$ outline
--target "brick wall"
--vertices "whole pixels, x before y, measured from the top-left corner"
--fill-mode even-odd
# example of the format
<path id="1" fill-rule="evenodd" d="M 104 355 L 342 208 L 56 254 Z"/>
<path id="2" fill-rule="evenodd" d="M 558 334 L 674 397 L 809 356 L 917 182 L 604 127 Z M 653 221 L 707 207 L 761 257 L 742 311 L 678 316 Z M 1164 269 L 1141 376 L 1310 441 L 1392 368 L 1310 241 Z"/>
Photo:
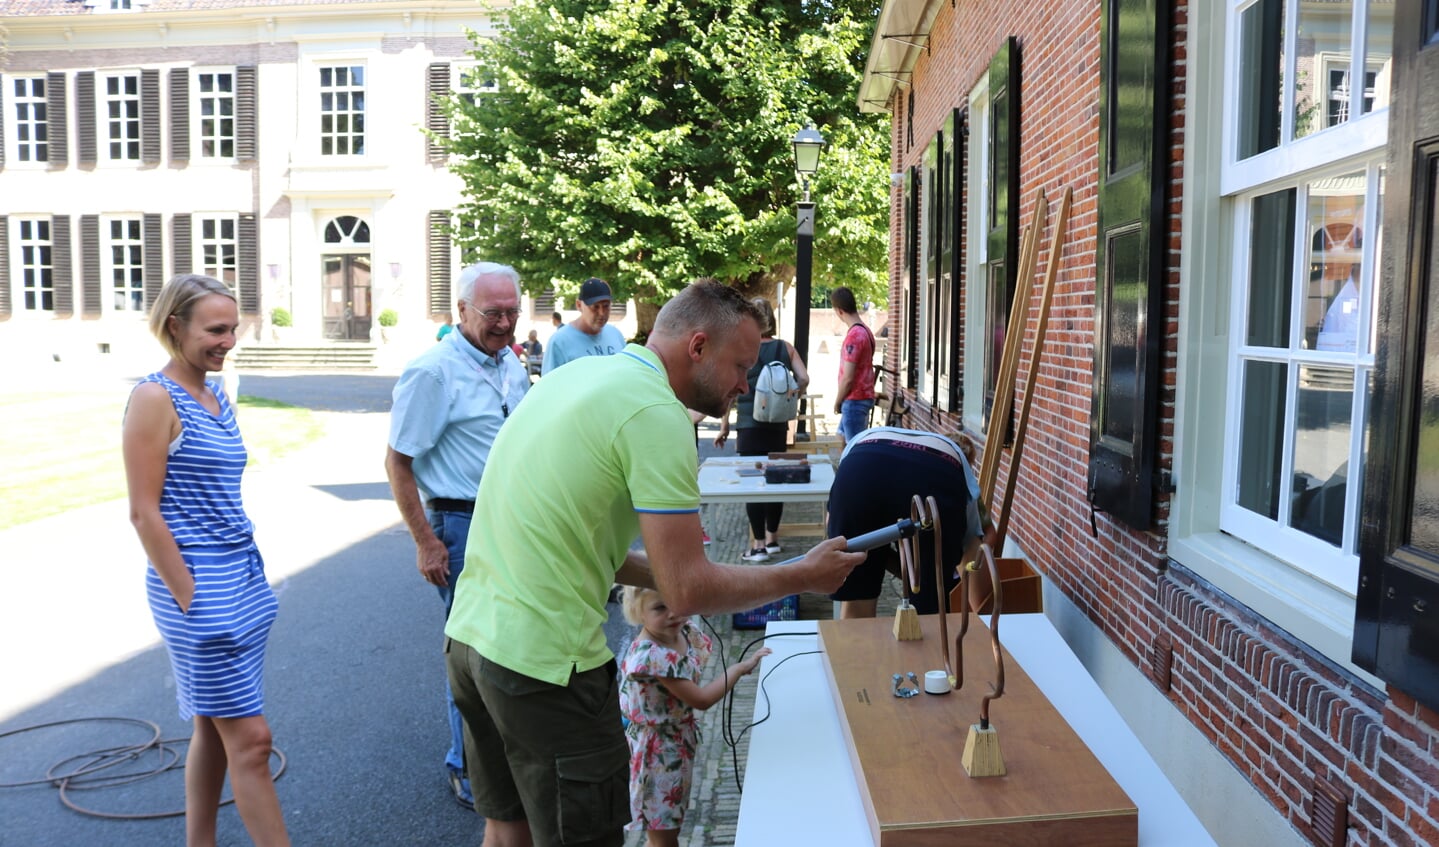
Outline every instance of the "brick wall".
<path id="1" fill-rule="evenodd" d="M 1170 701 L 1298 832 L 1309 836 L 1317 780 L 1336 786 L 1349 813 L 1348 844 L 1439 844 L 1439 716 L 1399 691 L 1378 692 L 1166 557 L 1169 501 L 1159 500 L 1155 532 L 1139 532 L 1090 510 L 1085 498 L 1093 363 L 1099 115 L 1099 17 L 1097 3 L 1068 0 L 1036 3 L 962 0 L 954 7 L 943 4 L 912 76 L 914 144 L 907 144 L 909 90 L 901 86 L 893 103 L 892 170 L 898 173 L 919 162 L 924 146 L 953 107 L 964 104 L 1006 35 L 1017 35 L 1021 45 L 1020 226 L 1031 221 L 1036 190 L 1044 186 L 1051 202 L 1050 225 L 1042 237 L 1036 274 L 1044 274 L 1060 189 L 1071 186 L 1074 196 L 1029 426 L 1011 514 L 1010 534 L 1051 583 L 1060 588 L 1130 661 L 1166 692 Z M 1188 2 L 1177 0 L 1170 5 L 1171 24 L 1168 216 L 1163 237 L 1168 246 L 1158 467 L 1169 471 L 1173 458 L 1181 252 L 1213 248 L 1185 242 L 1182 227 Z M 891 314 L 904 315 L 902 186 L 895 186 L 891 200 Z M 913 399 L 907 425 L 929 430 L 951 427 L 959 421 Z M 1031 332 L 1021 358 L 1021 376 L 1034 352 Z M 887 354 L 886 367 L 899 367 L 897 343 Z M 1000 469 L 1001 485 L 1010 475 L 1007 456 Z"/>

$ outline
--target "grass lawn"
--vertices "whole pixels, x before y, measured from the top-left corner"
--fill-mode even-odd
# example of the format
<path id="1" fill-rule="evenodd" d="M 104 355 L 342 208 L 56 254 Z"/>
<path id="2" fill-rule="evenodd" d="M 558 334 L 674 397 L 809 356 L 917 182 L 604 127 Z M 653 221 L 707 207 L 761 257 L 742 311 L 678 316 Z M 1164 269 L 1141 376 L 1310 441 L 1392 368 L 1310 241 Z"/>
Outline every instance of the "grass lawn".
<path id="1" fill-rule="evenodd" d="M 106 393 L 36 393 L 0 395 L 0 420 L 4 421 L 5 436 L 0 451 L 5 472 L 0 479 L 0 530 L 66 511 L 127 496 L 121 449 L 121 423 L 127 395 Z M 323 422 L 309 410 L 272 401 L 240 395 L 237 412 L 252 466 L 261 466 L 318 439 L 324 432 Z"/>

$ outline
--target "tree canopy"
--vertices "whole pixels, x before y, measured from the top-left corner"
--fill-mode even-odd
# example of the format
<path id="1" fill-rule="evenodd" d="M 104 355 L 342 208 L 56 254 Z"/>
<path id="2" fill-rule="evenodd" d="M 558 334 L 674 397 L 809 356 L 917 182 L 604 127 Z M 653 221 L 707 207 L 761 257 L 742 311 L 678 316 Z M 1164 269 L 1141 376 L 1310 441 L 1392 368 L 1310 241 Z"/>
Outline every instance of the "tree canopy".
<path id="1" fill-rule="evenodd" d="M 605 277 L 621 296 L 659 304 L 695 277 L 711 276 L 751 290 L 772 292 L 773 281 L 792 277 L 795 258 L 795 202 L 800 198 L 790 139 L 811 122 L 828 142 L 811 192 L 817 206 L 813 280 L 818 284 L 850 285 L 862 299 L 884 299 L 887 285 L 888 117 L 859 113 L 855 100 L 879 0 L 516 0 L 494 39 L 474 38 L 471 96 L 453 95 L 445 104 L 453 129 L 445 144 L 465 187 L 457 239 L 468 254 L 514 264 L 533 290 L 552 285 L 571 294 L 587 276 Z"/>

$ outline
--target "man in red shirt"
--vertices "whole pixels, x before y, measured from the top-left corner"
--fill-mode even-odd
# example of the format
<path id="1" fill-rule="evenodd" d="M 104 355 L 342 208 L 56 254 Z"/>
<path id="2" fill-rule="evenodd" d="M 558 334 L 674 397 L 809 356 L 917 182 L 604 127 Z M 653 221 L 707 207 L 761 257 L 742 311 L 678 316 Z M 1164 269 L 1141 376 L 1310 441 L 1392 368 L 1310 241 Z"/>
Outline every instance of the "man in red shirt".
<path id="1" fill-rule="evenodd" d="M 839 433 L 843 444 L 867 428 L 870 414 L 875 402 L 875 374 L 873 364 L 875 345 L 874 336 L 858 314 L 856 300 L 851 290 L 846 287 L 837 287 L 830 293 L 830 302 L 836 313 L 849 327 L 841 346 L 841 360 L 834 412 L 840 416 Z"/>

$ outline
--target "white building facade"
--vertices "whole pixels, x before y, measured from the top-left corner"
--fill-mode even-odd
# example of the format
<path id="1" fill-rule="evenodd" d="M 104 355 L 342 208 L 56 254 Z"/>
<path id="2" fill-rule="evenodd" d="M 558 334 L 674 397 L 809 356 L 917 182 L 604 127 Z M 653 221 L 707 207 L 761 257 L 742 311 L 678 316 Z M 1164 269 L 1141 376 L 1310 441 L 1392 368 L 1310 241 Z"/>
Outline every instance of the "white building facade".
<path id="1" fill-rule="evenodd" d="M 399 322 L 382 333 L 386 340 L 428 341 L 454 305 L 450 284 L 462 258 L 447 232 L 463 186 L 425 130 L 449 131 L 434 97 L 469 85 L 467 29 L 483 36 L 493 31 L 490 7 L 470 0 L 262 3 L 251 0 L 16 0 L 7 5 L 0 68 L 0 353 L 8 358 L 154 350 L 145 328 L 146 313 L 163 283 L 175 273 L 200 272 L 232 284 L 242 312 L 241 345 L 380 343 L 380 313 L 391 309 Z M 528 298 L 518 335 L 535 326 L 547 338 L 552 297 Z M 276 329 L 277 308 L 289 313 L 292 327 Z"/>

